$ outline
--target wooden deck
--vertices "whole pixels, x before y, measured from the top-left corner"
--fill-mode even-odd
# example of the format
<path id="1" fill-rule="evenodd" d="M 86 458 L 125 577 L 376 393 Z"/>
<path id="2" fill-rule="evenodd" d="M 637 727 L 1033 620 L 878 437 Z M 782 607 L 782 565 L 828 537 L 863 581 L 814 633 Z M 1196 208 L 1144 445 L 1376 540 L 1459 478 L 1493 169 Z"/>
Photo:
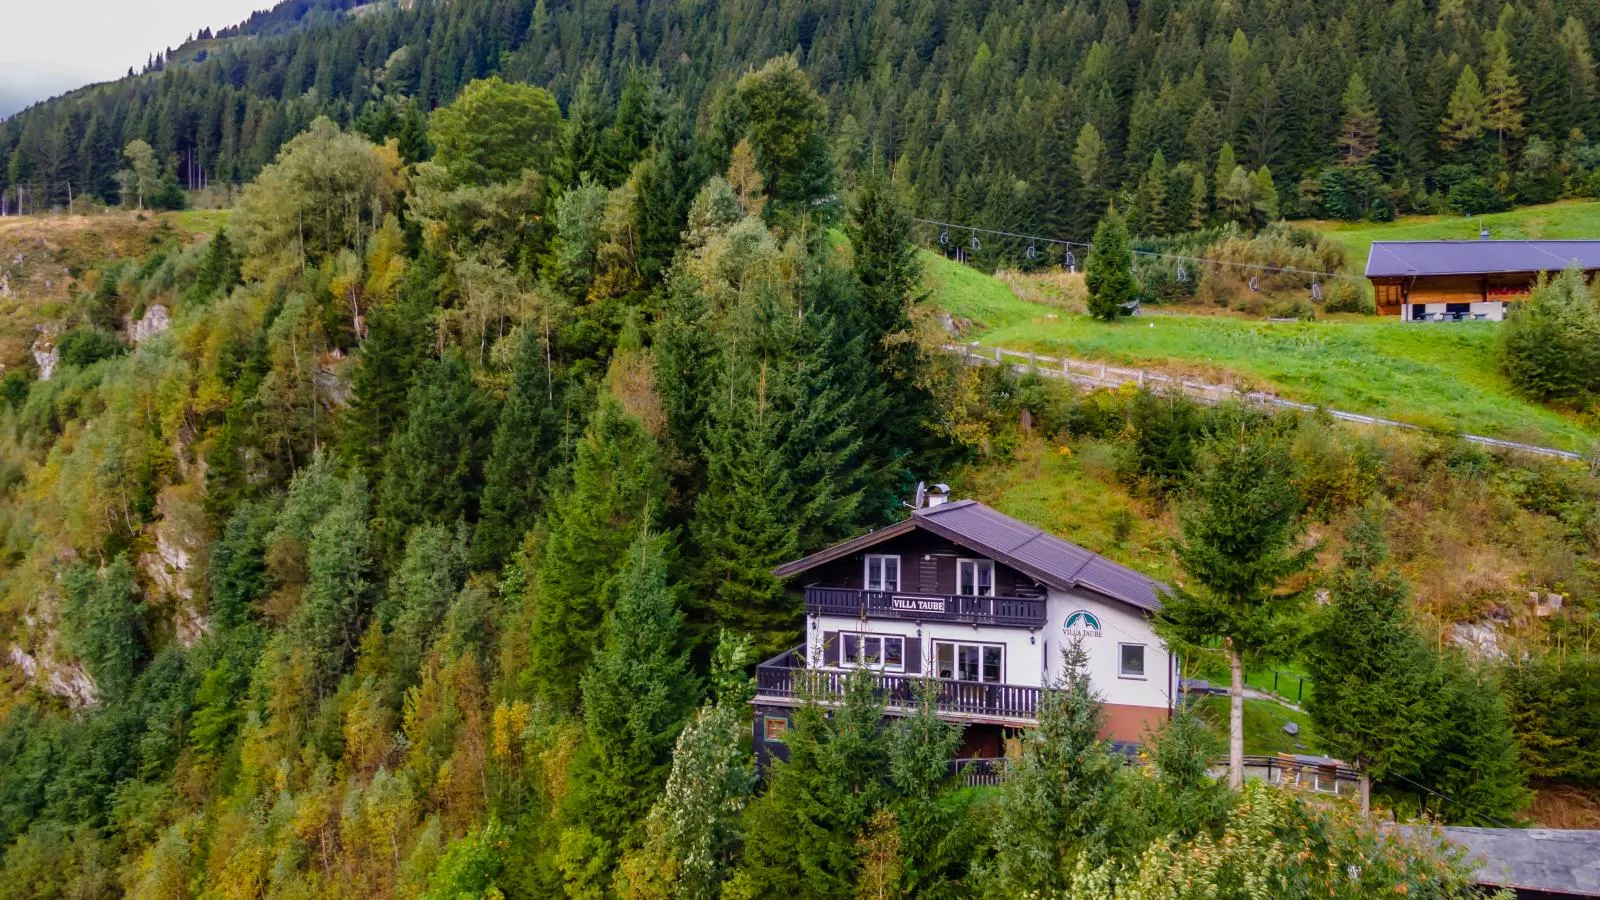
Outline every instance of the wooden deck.
<path id="1" fill-rule="evenodd" d="M 976 624 L 1038 628 L 1044 627 L 1046 619 L 1046 600 L 1041 598 L 965 596 L 906 592 L 877 592 L 815 585 L 804 588 L 807 614 L 853 617 L 904 619 L 922 621 L 945 621 Z"/>
<path id="2" fill-rule="evenodd" d="M 997 724 L 1021 727 L 1036 724 L 1041 688 L 1029 686 L 967 682 L 888 673 L 870 673 L 874 688 L 890 713 L 903 714 L 918 707 L 919 688 L 926 684 L 932 686 L 936 708 L 942 717 L 956 721 Z M 848 671 L 806 668 L 798 647 L 757 666 L 757 703 L 790 706 L 797 706 L 813 700 L 826 704 L 837 703 L 844 694 Z"/>

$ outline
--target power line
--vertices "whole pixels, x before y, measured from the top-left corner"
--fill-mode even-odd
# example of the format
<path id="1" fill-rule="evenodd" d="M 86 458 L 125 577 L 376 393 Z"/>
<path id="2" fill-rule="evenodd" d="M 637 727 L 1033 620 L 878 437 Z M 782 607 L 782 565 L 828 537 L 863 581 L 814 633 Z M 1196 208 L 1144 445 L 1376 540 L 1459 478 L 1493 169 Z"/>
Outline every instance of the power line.
<path id="1" fill-rule="evenodd" d="M 1139 256 L 1233 267 L 1257 271 L 1305 275 L 1317 279 L 1358 279 L 1364 277 L 1345 273 L 1328 272 L 1289 266 L 1278 266 L 1202 257 L 1133 248 L 1132 253 Z M 1085 242 L 1005 231 L 936 220 L 912 217 L 914 223 L 937 226 L 945 229 L 987 234 L 1059 246 L 1089 249 L 1093 245 Z"/>

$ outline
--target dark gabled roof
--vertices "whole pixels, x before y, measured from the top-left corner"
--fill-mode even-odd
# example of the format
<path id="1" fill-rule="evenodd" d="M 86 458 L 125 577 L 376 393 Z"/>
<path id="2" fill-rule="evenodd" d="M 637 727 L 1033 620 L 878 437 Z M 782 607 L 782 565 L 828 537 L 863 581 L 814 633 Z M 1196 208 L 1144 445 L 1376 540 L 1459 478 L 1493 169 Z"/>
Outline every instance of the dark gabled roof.
<path id="1" fill-rule="evenodd" d="M 1465 849 L 1467 859 L 1475 868 L 1474 881 L 1481 885 L 1490 885 L 1561 896 L 1600 897 L 1600 831 L 1585 830 L 1451 827 L 1428 829 L 1399 826 L 1401 832 L 1436 833 L 1444 839 Z"/>
<path id="2" fill-rule="evenodd" d="M 1376 241 L 1372 243 L 1366 267 L 1366 277 L 1393 277 L 1490 274 L 1559 271 L 1576 262 L 1581 269 L 1589 270 L 1600 269 L 1600 240 L 1463 240 L 1459 241 Z"/>
<path id="3" fill-rule="evenodd" d="M 783 578 L 797 575 L 819 565 L 845 557 L 899 535 L 920 528 L 995 559 L 1059 590 L 1085 589 L 1149 612 L 1161 609 L 1160 595 L 1168 589 L 1165 585 L 970 499 L 915 510 L 906 520 L 834 546 L 807 557 L 778 566 L 774 573 Z"/>

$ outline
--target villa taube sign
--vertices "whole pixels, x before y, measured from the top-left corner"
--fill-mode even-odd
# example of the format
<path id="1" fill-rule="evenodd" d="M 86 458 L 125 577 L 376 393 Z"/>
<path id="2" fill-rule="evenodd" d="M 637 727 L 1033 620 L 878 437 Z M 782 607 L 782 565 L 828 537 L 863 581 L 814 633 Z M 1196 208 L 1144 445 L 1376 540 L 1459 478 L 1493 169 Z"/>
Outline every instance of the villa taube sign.
<path id="1" fill-rule="evenodd" d="M 942 614 L 947 612 L 948 598 L 904 595 L 890 595 L 889 600 L 889 605 L 892 610 Z"/>

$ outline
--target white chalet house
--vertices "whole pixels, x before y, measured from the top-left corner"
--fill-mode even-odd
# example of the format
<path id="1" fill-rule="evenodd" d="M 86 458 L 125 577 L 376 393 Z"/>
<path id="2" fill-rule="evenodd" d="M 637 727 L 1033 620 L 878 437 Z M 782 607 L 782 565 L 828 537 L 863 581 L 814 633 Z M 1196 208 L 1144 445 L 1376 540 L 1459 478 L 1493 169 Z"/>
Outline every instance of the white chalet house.
<path id="1" fill-rule="evenodd" d="M 905 520 L 778 567 L 775 574 L 803 587 L 806 613 L 805 643 L 758 666 L 754 724 L 758 757 L 788 756 L 783 743 L 793 710 L 810 696 L 825 698 L 842 690 L 844 673 L 855 667 L 870 668 L 892 716 L 913 707 L 917 680 L 934 679 L 941 718 L 965 724 L 959 758 L 992 759 L 1008 755 L 1019 732 L 1034 724 L 1041 688 L 1060 678 L 1063 646 L 1080 639 L 1088 653 L 1091 682 L 1105 703 L 1105 738 L 1132 744 L 1171 715 L 1177 684 L 1176 658 L 1153 632 L 1150 619 L 1160 607 L 1165 585 L 972 500 L 949 502 L 940 493 Z"/>

